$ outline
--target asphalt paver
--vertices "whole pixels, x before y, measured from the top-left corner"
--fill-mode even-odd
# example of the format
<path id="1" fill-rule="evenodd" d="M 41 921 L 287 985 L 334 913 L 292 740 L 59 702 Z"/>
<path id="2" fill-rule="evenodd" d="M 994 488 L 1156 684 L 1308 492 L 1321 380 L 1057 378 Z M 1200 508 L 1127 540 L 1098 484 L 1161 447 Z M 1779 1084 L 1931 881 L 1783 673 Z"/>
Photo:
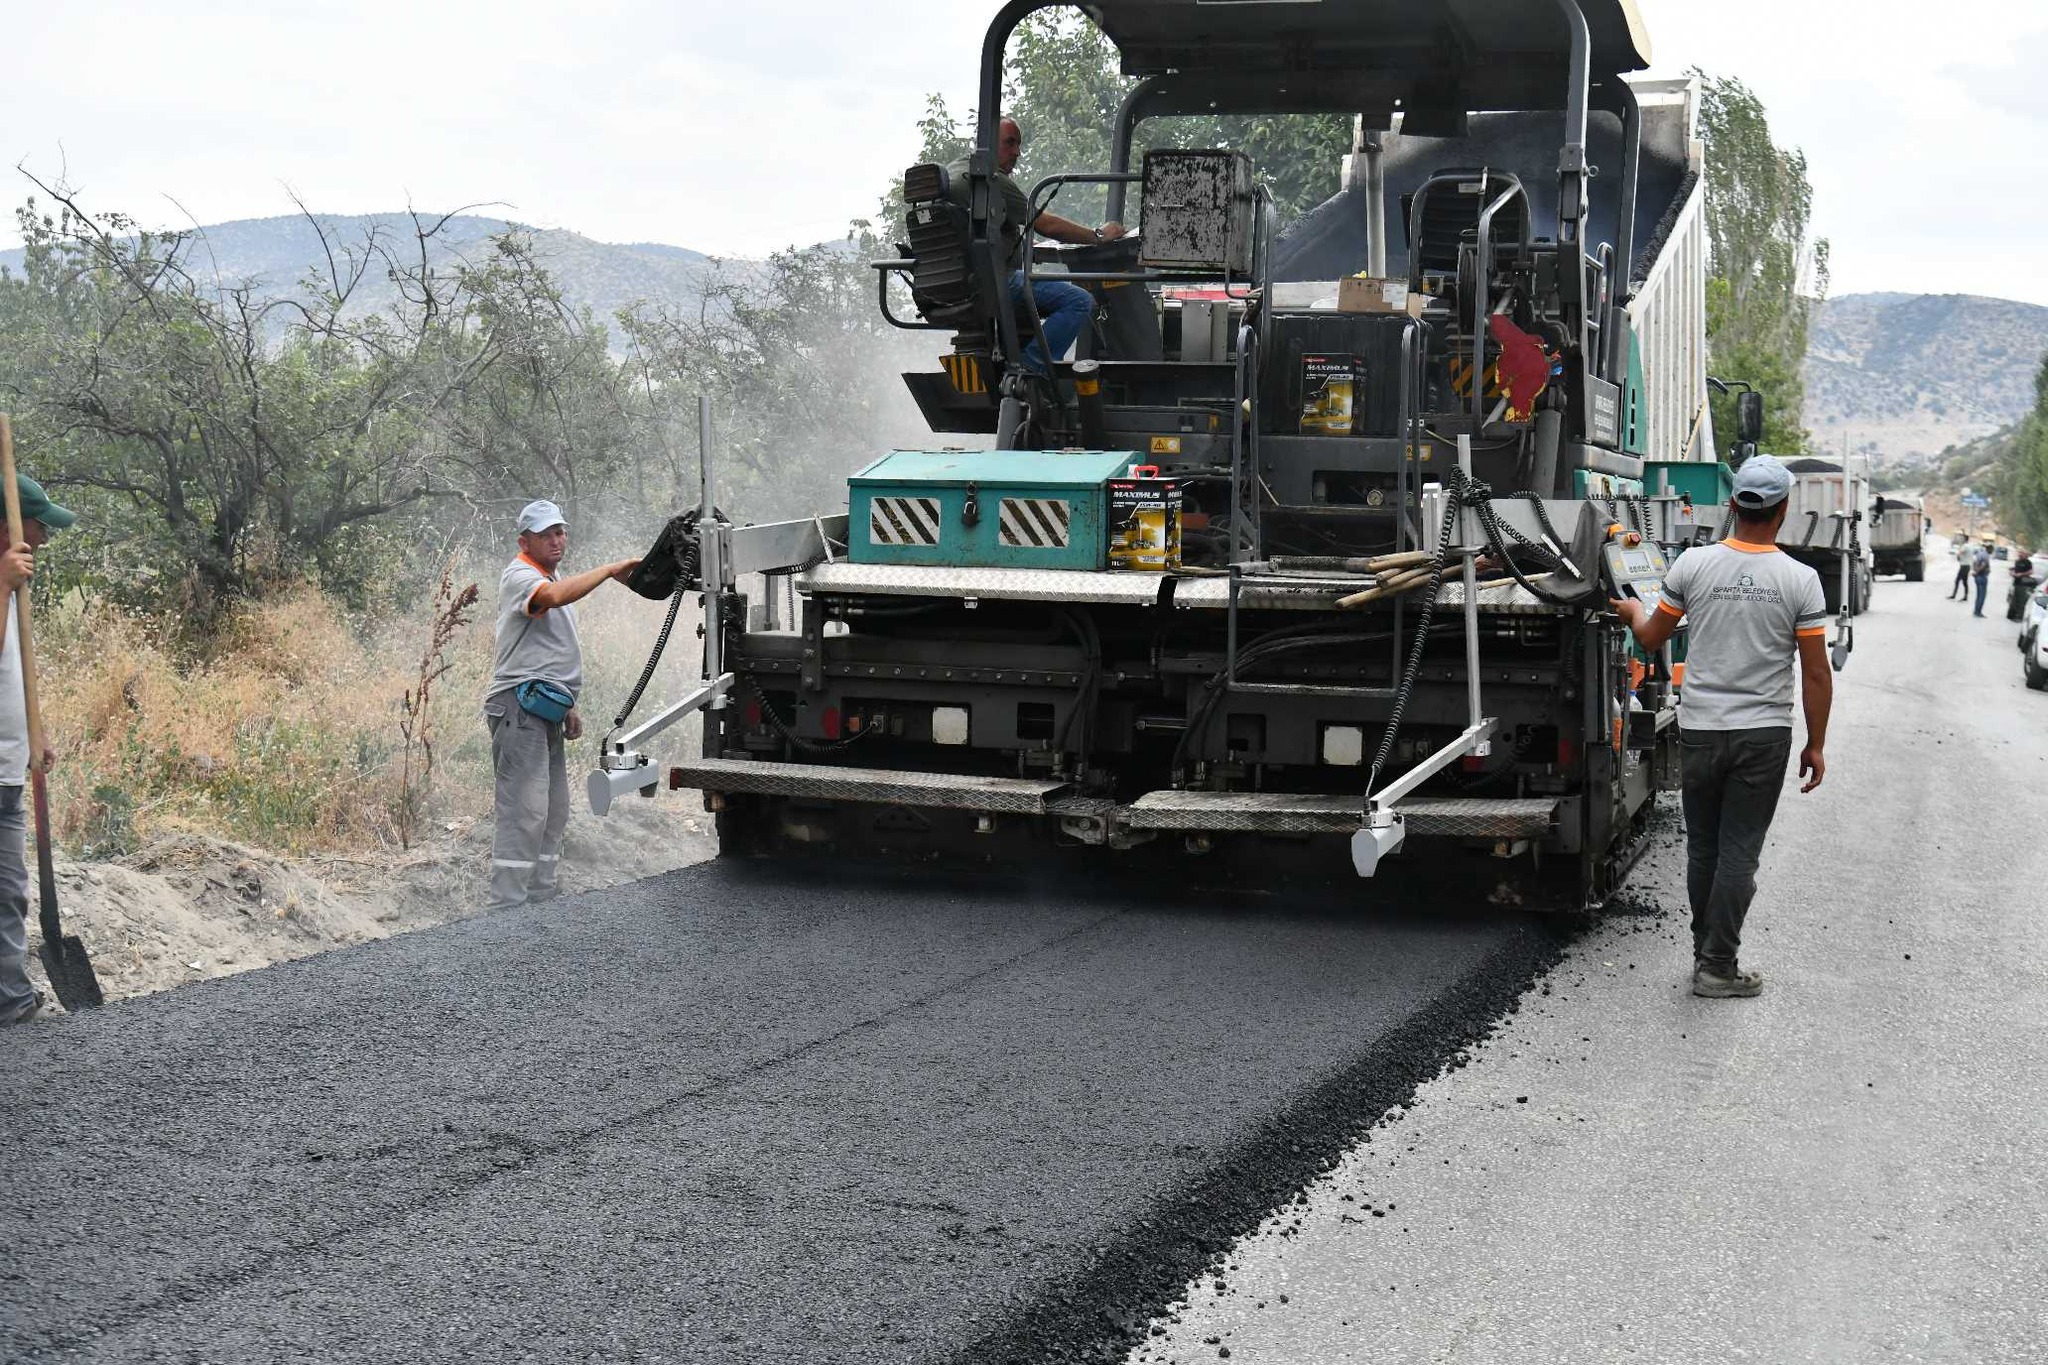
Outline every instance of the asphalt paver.
<path id="1" fill-rule="evenodd" d="M 2048 1361 L 2048 1241 L 2048 933 L 2048 695 L 2025 690 L 2013 625 L 1944 600 L 1945 557 L 1924 584 L 1881 582 L 1838 686 L 1826 784 L 1803 796 L 1789 772 L 1743 948 L 1743 964 L 1765 973 L 1765 993 L 1752 1001 L 1692 998 L 1682 839 L 1667 836 L 1635 870 L 1617 915 L 1575 942 L 1492 1039 L 1428 1084 L 1256 1234 L 1226 1249 L 1131 1356 L 1132 1364 L 1547 1361 L 1995 1363 Z"/>
<path id="2" fill-rule="evenodd" d="M 1417 915 L 1034 892 L 1015 883 L 827 880 L 719 861 L 605 893 L 414 933 L 0 1034 L 0 1120 L 10 1191 L 0 1275 L 0 1358 L 19 1361 L 586 1360 L 841 1362 L 1117 1359 L 1188 1277 L 1326 1166 L 1361 1130 L 1491 1022 L 1555 956 L 1568 930 L 1531 917 L 1489 913 Z"/>

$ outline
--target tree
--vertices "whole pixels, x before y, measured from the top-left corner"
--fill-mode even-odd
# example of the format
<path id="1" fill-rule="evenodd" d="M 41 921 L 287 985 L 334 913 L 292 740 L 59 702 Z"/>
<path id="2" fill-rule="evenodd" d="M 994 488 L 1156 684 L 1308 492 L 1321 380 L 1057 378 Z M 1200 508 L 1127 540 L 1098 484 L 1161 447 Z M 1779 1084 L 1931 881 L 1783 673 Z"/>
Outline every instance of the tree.
<path id="1" fill-rule="evenodd" d="M 197 272 L 194 237 L 142 231 L 120 214 L 95 219 L 68 192 L 40 185 L 61 211 L 39 215 L 33 201 L 17 215 L 26 248 L 23 275 L 0 280 L 0 390 L 21 415 L 37 468 L 55 488 L 72 490 L 91 510 L 80 536 L 108 562 L 118 546 L 128 572 L 102 574 L 103 584 L 126 598 L 157 602 L 182 596 L 202 627 L 225 604 L 274 583 L 324 571 L 338 584 L 348 578 L 342 546 L 370 522 L 429 497 L 428 448 L 420 439 L 419 417 L 435 405 L 431 388 L 445 288 L 430 272 L 409 277 L 416 301 L 409 316 L 348 319 L 349 298 L 369 270 L 380 264 L 396 276 L 409 269 L 390 244 L 373 238 L 343 251 L 327 240 L 327 273 L 310 276 L 301 297 L 260 301 L 250 285 L 206 279 Z M 422 259 L 436 226 L 417 221 Z"/>
<path id="2" fill-rule="evenodd" d="M 644 508 L 649 491 L 644 447 L 633 430 L 630 411 L 636 401 L 630 373 L 611 359 L 608 332 L 584 310 L 571 307 L 535 254 L 530 236 L 517 230 L 494 237 L 484 263 L 458 267 L 455 302 L 459 332 L 447 348 L 459 374 L 451 376 L 437 427 L 446 449 L 435 478 L 475 504 L 523 503 L 546 489 L 575 523 L 580 512 L 617 510 L 598 505 L 608 500 Z"/>
<path id="3" fill-rule="evenodd" d="M 1811 307 L 1826 296 L 1829 242 L 1808 240 L 1812 195 L 1804 153 L 1775 144 L 1762 102 L 1737 79 L 1708 77 L 1695 70 L 1702 86 L 1701 129 L 1707 145 L 1706 202 L 1710 278 L 1707 291 L 1707 338 L 1713 371 L 1724 378 L 1748 380 L 1767 396 L 1763 449 L 1785 456 L 1802 454 L 1811 444 L 1803 425 L 1803 366 Z M 1734 432 L 1733 400 L 1716 395 L 1713 412 L 1716 432 Z"/>
<path id="4" fill-rule="evenodd" d="M 1995 439 L 1996 460 L 1981 492 L 1989 492 L 1997 510 L 1999 523 L 2008 534 L 2022 536 L 2031 544 L 2048 543 L 2048 357 L 2044 357 L 2035 374 L 2035 402 L 2031 411 L 2010 431 Z"/>

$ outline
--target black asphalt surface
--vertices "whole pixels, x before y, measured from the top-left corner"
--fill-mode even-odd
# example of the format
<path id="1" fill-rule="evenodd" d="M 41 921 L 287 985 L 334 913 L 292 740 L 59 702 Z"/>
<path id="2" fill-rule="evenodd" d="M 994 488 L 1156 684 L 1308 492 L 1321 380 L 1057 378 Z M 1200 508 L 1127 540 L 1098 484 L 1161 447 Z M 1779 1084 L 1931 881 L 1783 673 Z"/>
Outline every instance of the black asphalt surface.
<path id="1" fill-rule="evenodd" d="M 0 1118 L 9 1193 L 0 1258 L 0 1359 L 199 1361 L 343 1360 L 986 1361 L 1116 1358 L 1194 1271 L 1291 1194 L 1511 1002 L 1557 954 L 1566 930 L 1533 917 L 1231 909 L 1036 895 L 1009 885 L 836 884 L 717 862 L 599 895 L 394 938 L 0 1034 Z"/>

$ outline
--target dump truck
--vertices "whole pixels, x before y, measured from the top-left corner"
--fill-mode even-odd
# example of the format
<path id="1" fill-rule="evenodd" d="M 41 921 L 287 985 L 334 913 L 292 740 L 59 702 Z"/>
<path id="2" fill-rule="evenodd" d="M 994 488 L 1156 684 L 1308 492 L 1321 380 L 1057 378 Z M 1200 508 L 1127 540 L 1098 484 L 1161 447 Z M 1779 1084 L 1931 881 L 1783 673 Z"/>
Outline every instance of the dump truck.
<path id="1" fill-rule="evenodd" d="M 1878 494 L 1872 500 L 1869 524 L 1869 537 L 1873 575 L 1899 575 L 1909 582 L 1923 582 L 1925 575 L 1925 536 L 1927 525 L 1924 503 L 1919 497 L 1905 494 Z"/>
<path id="2" fill-rule="evenodd" d="M 1716 460 L 1705 373 L 1705 193 L 1695 83 L 1641 80 L 1650 45 L 1632 0 L 1343 0 L 1277 5 L 1100 0 L 1085 7 L 1135 80 L 1107 127 L 1108 164 L 1031 185 L 1032 215 L 1068 186 L 1100 185 L 1128 238 L 1025 253 L 1025 281 L 1059 278 L 1089 290 L 1097 312 L 1070 355 L 1026 364 L 1041 319 L 1011 302 L 996 140 L 1006 42 L 1038 0 L 1015 0 L 996 13 L 983 46 L 973 150 L 963 165 L 911 167 L 898 254 L 875 263 L 879 307 L 895 325 L 947 338 L 934 366 L 902 376 L 935 436 L 924 448 L 880 452 L 848 481 L 846 504 L 766 526 L 724 520 L 710 479 L 651 559 L 676 562 L 656 589 L 702 596 L 703 680 L 643 724 L 607 735 L 588 791 L 594 808 L 663 786 L 702 792 L 726 855 L 960 863 L 975 867 L 1213 868 L 1275 881 L 1475 872 L 1500 902 L 1574 910 L 1603 902 L 1644 847 L 1655 791 L 1676 786 L 1675 707 L 1667 657 L 1641 658 L 1609 600 L 1656 595 L 1671 555 L 1718 536 L 1727 509 L 1645 481 L 1646 470 Z M 1171 146 L 1177 115 L 1353 115 L 1339 192 L 1284 228 L 1256 164 L 1240 149 Z M 652 736 L 701 712 L 702 751 L 656 763 Z"/>

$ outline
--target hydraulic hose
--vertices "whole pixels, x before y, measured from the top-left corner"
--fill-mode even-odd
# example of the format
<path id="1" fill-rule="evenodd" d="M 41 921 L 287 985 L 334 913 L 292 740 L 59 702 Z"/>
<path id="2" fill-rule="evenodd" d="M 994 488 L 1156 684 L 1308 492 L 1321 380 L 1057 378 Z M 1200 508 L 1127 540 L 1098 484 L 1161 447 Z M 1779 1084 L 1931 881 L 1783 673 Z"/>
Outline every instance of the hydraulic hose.
<path id="1" fill-rule="evenodd" d="M 642 698 L 654 675 L 673 630 L 685 593 L 698 584 L 700 576 L 701 546 L 696 512 L 688 512 L 677 519 L 683 542 L 675 548 L 677 575 L 665 618 L 649 657 L 621 710 L 616 715 L 602 747 L 608 751 L 611 735 L 624 725 Z"/>

